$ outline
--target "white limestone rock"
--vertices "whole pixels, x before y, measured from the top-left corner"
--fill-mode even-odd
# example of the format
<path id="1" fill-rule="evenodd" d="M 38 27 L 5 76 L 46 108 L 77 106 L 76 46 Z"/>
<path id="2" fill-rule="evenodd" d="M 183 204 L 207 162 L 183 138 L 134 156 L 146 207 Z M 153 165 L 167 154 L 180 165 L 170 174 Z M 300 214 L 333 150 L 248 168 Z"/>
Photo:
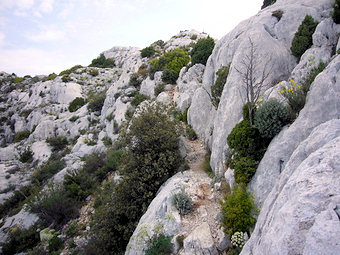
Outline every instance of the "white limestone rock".
<path id="1" fill-rule="evenodd" d="M 38 142 L 34 142 L 30 147 L 33 153 L 33 157 L 34 161 L 36 161 L 40 164 L 41 164 L 47 161 L 50 157 L 52 153 L 50 148 L 46 142 L 44 141 L 36 141 Z"/>
<path id="2" fill-rule="evenodd" d="M 340 205 L 340 166 L 339 162 L 340 140 L 340 120 L 332 120 L 315 128 L 308 138 L 297 147 L 262 206 L 255 229 L 241 254 L 328 254 L 338 254 L 340 246 L 338 235 L 340 231 L 339 213 L 337 209 Z"/>
<path id="3" fill-rule="evenodd" d="M 177 48 L 186 47 L 193 43 L 196 43 L 199 39 L 208 37 L 208 34 L 199 32 L 194 30 L 186 30 L 181 32 L 174 36 L 169 40 L 165 43 L 164 47 L 166 51 L 170 51 L 175 49 Z"/>
<path id="4" fill-rule="evenodd" d="M 170 97 L 168 93 L 164 91 L 165 92 L 162 92 L 157 96 L 156 101 L 157 102 L 161 103 L 165 105 L 169 105 L 170 103 Z"/>
<path id="5" fill-rule="evenodd" d="M 159 71 L 154 74 L 154 78 L 152 81 L 148 76 L 142 83 L 140 89 L 140 93 L 149 97 L 152 99 L 155 97 L 154 90 L 156 86 L 162 84 L 163 82 L 161 78 L 163 72 Z"/>
<path id="6" fill-rule="evenodd" d="M 211 233 L 209 225 L 207 222 L 203 222 L 202 224 L 197 227 L 190 233 L 188 237 L 184 239 L 183 246 L 183 251 L 179 253 L 182 255 L 200 254 L 205 255 L 203 254 L 217 255 L 219 254 L 217 250 L 211 235 Z"/>

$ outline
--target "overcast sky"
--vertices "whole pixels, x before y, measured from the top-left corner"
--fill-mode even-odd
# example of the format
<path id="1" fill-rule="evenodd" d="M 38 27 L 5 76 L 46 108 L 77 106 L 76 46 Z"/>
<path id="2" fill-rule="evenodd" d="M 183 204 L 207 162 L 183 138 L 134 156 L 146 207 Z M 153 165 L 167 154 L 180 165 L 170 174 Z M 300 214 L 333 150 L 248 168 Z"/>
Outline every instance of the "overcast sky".
<path id="1" fill-rule="evenodd" d="M 181 30 L 188 30 L 193 29 L 207 33 L 214 38 L 219 39 L 231 30 L 241 21 L 257 13 L 262 5 L 263 0 L 0 0 L 0 71 L 4 71 L 22 76 L 26 74 L 32 75 L 41 74 L 58 73 L 77 64 L 87 65 L 103 51 L 116 46 L 135 46 L 143 48 L 160 39 L 166 41 Z"/>

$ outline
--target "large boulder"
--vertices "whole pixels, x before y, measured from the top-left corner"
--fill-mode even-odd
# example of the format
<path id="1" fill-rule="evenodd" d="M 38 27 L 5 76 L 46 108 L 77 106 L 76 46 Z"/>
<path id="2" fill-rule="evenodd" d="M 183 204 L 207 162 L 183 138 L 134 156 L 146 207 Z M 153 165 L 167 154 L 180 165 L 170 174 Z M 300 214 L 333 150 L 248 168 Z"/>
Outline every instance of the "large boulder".
<path id="1" fill-rule="evenodd" d="M 339 238 L 340 230 L 339 218 L 340 214 L 340 166 L 339 162 L 340 140 L 340 120 L 331 120 L 316 127 L 310 134 L 294 151 L 282 172 L 277 178 L 275 185 L 262 206 L 255 229 L 241 254 L 318 254 L 339 254 L 340 244 Z"/>

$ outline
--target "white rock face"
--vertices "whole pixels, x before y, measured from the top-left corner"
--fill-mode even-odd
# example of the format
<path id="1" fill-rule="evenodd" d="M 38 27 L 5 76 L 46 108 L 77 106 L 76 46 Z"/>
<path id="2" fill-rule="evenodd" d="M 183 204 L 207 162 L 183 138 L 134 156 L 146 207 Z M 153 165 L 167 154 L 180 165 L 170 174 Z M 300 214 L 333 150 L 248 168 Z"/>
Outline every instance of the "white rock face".
<path id="1" fill-rule="evenodd" d="M 219 254 L 216 248 L 213 240 L 211 236 L 211 233 L 210 228 L 207 222 L 204 222 L 195 229 L 194 230 L 188 237 L 184 239 L 183 247 L 183 251 L 179 254 L 185 255 L 198 254 L 206 254 L 215 255 Z"/>
<path id="2" fill-rule="evenodd" d="M 316 20 L 320 21 L 326 18 L 330 14 L 333 1 L 329 0 L 315 1 L 307 0 L 297 1 L 282 0 L 262 10 L 255 16 L 239 24 L 235 29 L 218 41 L 211 56 L 208 60 L 203 78 L 203 85 L 209 94 L 211 87 L 216 80 L 216 71 L 221 67 L 232 63 L 227 81 L 224 88 L 214 121 L 211 148 L 212 152 L 211 165 L 215 172 L 219 172 L 223 171 L 224 161 L 224 153 L 227 148 L 227 136 L 242 117 L 241 112 L 241 108 L 245 102 L 242 98 L 240 92 L 240 87 L 242 78 L 236 70 L 241 68 L 242 62 L 249 53 L 249 37 L 252 41 L 257 51 L 257 58 L 259 59 L 255 76 L 259 78 L 259 73 L 263 71 L 267 63 L 270 63 L 270 74 L 267 80 L 268 85 L 273 86 L 279 81 L 287 79 L 296 64 L 296 60 L 291 54 L 290 49 L 292 40 L 294 35 L 306 14 L 312 15 Z M 194 96 L 192 104 L 201 109 L 200 115 L 207 117 L 211 115 L 211 107 L 202 107 L 207 104 L 207 100 L 202 91 L 198 90 L 194 93 L 201 96 Z M 205 117 L 204 121 L 197 121 L 197 125 L 193 124 L 195 130 L 199 136 L 209 140 L 211 125 L 206 125 L 210 122 Z M 328 40 L 326 36 L 335 34 L 328 29 L 324 32 L 319 32 L 323 29 L 320 28 L 318 34 L 314 37 L 316 49 L 322 43 L 323 48 L 325 43 L 329 44 L 334 42 L 332 35 Z M 279 20 L 271 14 L 276 10 L 283 10 L 283 17 Z M 325 58 L 330 54 L 324 49 L 319 51 L 319 55 L 315 53 L 320 60 L 321 55 L 325 54 Z M 330 26 L 326 20 L 321 26 L 329 28 Z M 191 121 L 194 123 L 195 116 L 191 114 Z M 204 119 L 196 114 L 198 118 Z"/>
<path id="3" fill-rule="evenodd" d="M 36 160 L 40 163 L 46 162 L 49 158 L 51 155 L 51 150 L 48 145 L 45 141 L 38 141 L 34 143 L 33 143 L 31 147 L 31 149 L 34 155 L 33 154 L 33 159 Z"/>
<path id="4" fill-rule="evenodd" d="M 301 111 L 298 117 L 292 125 L 288 129 L 284 130 L 272 141 L 263 158 L 251 183 L 250 187 L 255 196 L 257 202 L 260 206 L 275 184 L 294 151 L 301 142 L 308 137 L 314 128 L 321 124 L 330 120 L 339 118 L 340 108 L 340 102 L 338 99 L 340 95 L 340 56 L 337 56 L 322 73 L 317 76 L 308 93 L 306 105 Z"/>
<path id="5" fill-rule="evenodd" d="M 161 78 L 162 74 L 162 72 L 161 71 L 154 73 L 154 80 L 151 80 L 150 77 L 148 77 L 142 82 L 140 90 L 140 93 L 145 95 L 151 98 L 153 98 L 155 97 L 154 90 L 156 86 L 163 83 Z"/>
<path id="6" fill-rule="evenodd" d="M 198 41 L 199 39 L 208 37 L 208 34 L 199 32 L 194 30 L 184 30 L 186 31 L 181 31 L 181 32 L 174 36 L 169 40 L 166 43 L 164 47 L 166 51 L 169 51 L 177 48 L 189 46 L 189 45 Z"/>
<path id="7" fill-rule="evenodd" d="M 241 254 L 339 254 L 340 244 L 339 238 L 340 228 L 339 216 L 340 200 L 340 166 L 339 162 L 340 140 L 340 120 L 331 120 L 315 128 L 308 138 L 299 145 L 295 150 L 272 190 L 263 204 L 255 229 Z"/>

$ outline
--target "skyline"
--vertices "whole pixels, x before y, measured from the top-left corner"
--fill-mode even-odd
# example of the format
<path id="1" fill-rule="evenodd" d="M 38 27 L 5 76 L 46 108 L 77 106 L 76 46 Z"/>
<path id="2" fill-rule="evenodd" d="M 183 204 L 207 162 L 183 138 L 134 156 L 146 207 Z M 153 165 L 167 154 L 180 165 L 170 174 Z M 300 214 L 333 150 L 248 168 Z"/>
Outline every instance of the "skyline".
<path id="1" fill-rule="evenodd" d="M 181 31 L 194 29 L 200 32 L 205 32 L 215 39 L 219 39 L 232 30 L 240 22 L 259 12 L 264 0 L 240 0 L 235 3 L 225 3 L 228 1 L 214 0 L 208 1 L 198 0 L 165 0 L 161 1 L 149 0 L 98 0 L 94 1 L 86 0 L 1 0 L 0 11 L 0 70 L 9 73 L 15 73 L 20 76 L 27 75 L 48 74 L 53 72 L 58 73 L 77 64 L 87 65 L 102 52 L 116 46 L 134 46 L 143 48 L 158 40 L 166 41 Z"/>

